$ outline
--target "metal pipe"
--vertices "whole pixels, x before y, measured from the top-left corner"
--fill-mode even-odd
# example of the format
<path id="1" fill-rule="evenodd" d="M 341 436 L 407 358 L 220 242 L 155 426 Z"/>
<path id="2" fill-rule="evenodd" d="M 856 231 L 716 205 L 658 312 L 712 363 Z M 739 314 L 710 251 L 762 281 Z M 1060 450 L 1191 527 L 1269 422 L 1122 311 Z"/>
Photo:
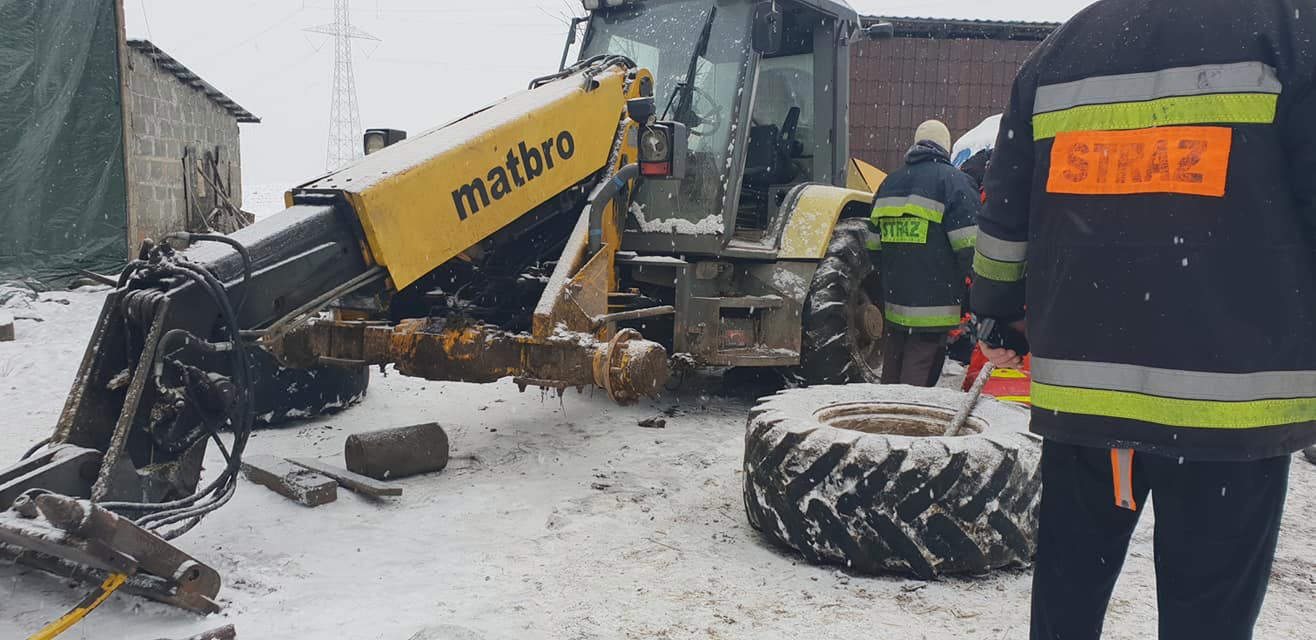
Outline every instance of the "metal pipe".
<path id="1" fill-rule="evenodd" d="M 955 437 L 959 436 L 970 415 L 979 402 L 986 384 L 990 379 L 996 367 L 990 362 L 983 366 L 965 401 L 950 423 L 945 433 L 945 437 Z"/>
<path id="2" fill-rule="evenodd" d="M 326 292 L 278 319 L 267 328 L 262 330 L 243 331 L 242 336 L 248 338 L 265 338 L 278 335 L 282 332 L 293 329 L 312 313 L 321 309 L 339 298 L 349 294 L 387 275 L 382 267 L 373 267 L 337 287 Z"/>
<path id="3" fill-rule="evenodd" d="M 675 314 L 676 310 L 674 306 L 668 305 L 627 311 L 597 316 L 593 318 L 593 324 L 595 329 L 599 328 L 609 323 L 616 322 L 621 322 Z"/>

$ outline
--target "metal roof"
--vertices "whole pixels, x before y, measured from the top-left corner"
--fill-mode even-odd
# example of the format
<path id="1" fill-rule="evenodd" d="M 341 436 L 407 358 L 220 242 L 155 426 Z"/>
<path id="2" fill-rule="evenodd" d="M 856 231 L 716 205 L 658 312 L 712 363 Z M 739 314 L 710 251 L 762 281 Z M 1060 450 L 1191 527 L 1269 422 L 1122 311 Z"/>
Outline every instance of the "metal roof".
<path id="1" fill-rule="evenodd" d="M 859 17 L 857 12 L 850 6 L 846 0 L 794 0 L 798 3 L 815 8 L 825 13 L 833 15 L 856 23 Z"/>
<path id="2" fill-rule="evenodd" d="M 147 40 L 131 39 L 127 41 L 128 46 L 144 54 L 153 60 L 157 66 L 175 76 L 183 83 L 201 92 L 209 99 L 232 115 L 240 123 L 260 123 L 261 119 L 251 113 L 194 73 L 181 63 Z"/>
<path id="3" fill-rule="evenodd" d="M 893 24 L 897 38 L 971 39 L 1029 41 L 1042 41 L 1062 25 L 1061 23 L 1043 22 L 1022 22 L 912 17 L 863 16 L 862 23 L 866 25 L 878 22 L 889 22 Z"/>

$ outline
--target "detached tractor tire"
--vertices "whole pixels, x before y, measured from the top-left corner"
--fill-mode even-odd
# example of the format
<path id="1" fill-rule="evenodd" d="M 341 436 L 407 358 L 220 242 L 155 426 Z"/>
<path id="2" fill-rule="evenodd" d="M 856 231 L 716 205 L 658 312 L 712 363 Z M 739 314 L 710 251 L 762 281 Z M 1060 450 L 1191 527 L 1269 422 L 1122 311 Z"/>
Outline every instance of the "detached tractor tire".
<path id="1" fill-rule="evenodd" d="M 794 372 L 796 378 L 807 385 L 823 385 L 878 381 L 882 357 L 881 342 L 884 326 L 880 302 L 870 296 L 865 285 L 875 271 L 867 249 L 868 221 L 864 219 L 844 219 L 837 223 L 830 245 L 814 276 L 804 307 L 801 363 Z"/>
<path id="2" fill-rule="evenodd" d="M 271 355 L 262 349 L 251 349 L 256 406 L 256 428 L 274 427 L 289 422 L 337 412 L 359 402 L 366 394 L 369 383 L 369 367 L 337 367 L 325 366 L 302 369 L 284 367 Z"/>
<path id="3" fill-rule="evenodd" d="M 1029 415 L 1025 408 L 983 398 L 959 438 L 940 437 L 965 395 L 952 390 L 868 384 L 788 390 L 764 399 L 752 412 L 748 424 L 744 465 L 744 501 L 750 524 L 773 543 L 799 552 L 810 563 L 840 565 L 864 574 L 895 573 L 926 579 L 955 574 L 976 574 L 1030 563 L 1036 551 L 1037 512 L 1040 499 L 1041 441 L 1027 432 Z"/>

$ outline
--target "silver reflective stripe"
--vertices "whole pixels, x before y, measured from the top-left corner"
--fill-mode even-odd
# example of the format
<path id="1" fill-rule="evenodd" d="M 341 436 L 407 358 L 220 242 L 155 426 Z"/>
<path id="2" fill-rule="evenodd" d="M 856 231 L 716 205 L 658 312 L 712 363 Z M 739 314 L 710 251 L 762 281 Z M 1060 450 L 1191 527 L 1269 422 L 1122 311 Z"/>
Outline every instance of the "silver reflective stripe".
<path id="1" fill-rule="evenodd" d="M 1281 94 L 1283 87 L 1275 68 L 1261 62 L 1233 63 L 1174 68 L 1153 72 L 1095 77 L 1068 83 L 1038 87 L 1035 100 L 1034 115 L 1087 105 L 1147 101 L 1161 98 L 1233 93 L 1252 93 Z"/>
<path id="2" fill-rule="evenodd" d="M 1136 511 L 1137 507 L 1133 492 L 1132 480 L 1133 470 L 1133 450 L 1127 449 L 1114 449 L 1112 457 L 1112 472 L 1114 480 L 1115 496 L 1116 505 L 1121 508 Z"/>
<path id="3" fill-rule="evenodd" d="M 936 317 L 936 318 L 953 316 L 959 318 L 962 310 L 960 306 L 932 307 L 914 307 L 887 303 L 885 307 L 887 311 L 901 316 L 914 318 L 925 317 Z"/>
<path id="4" fill-rule="evenodd" d="M 978 226 L 971 226 L 947 232 L 948 238 L 953 245 L 962 242 L 972 240 L 978 236 Z"/>
<path id="5" fill-rule="evenodd" d="M 977 252 L 990 259 L 1002 262 L 1022 262 L 1027 259 L 1028 242 L 1014 242 L 1002 240 L 980 231 L 977 240 Z"/>
<path id="6" fill-rule="evenodd" d="M 902 207 L 908 205 L 912 205 L 924 208 L 935 212 L 944 214 L 947 205 L 926 197 L 915 195 L 910 196 L 886 197 L 875 200 L 874 204 L 874 208 Z"/>
<path id="7" fill-rule="evenodd" d="M 1056 386 L 1126 392 L 1177 399 L 1229 402 L 1239 402 L 1316 397 L 1316 371 L 1281 371 L 1232 374 L 1155 368 L 1121 364 L 1046 359 L 1035 356 L 1032 363 L 1032 376 L 1038 383 Z"/>

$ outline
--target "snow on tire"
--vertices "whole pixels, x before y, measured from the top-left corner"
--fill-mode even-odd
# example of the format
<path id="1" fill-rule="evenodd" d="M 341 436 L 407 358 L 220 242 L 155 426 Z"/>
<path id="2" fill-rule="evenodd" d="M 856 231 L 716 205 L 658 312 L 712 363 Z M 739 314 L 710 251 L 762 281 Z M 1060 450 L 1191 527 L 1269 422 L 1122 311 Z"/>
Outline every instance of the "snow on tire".
<path id="1" fill-rule="evenodd" d="M 1040 440 L 1028 433 L 1027 409 L 983 398 L 960 437 L 948 438 L 939 436 L 965 396 L 953 390 L 863 384 L 788 390 L 762 400 L 748 420 L 744 466 L 744 500 L 750 523 L 772 542 L 796 550 L 812 563 L 842 565 L 858 572 L 910 574 L 925 579 L 947 574 L 980 574 L 993 569 L 1029 564 L 1035 552 L 1037 512 L 1040 496 Z"/>
<path id="2" fill-rule="evenodd" d="M 838 222 L 826 254 L 816 272 L 807 297 L 802 322 L 803 327 L 801 363 L 794 371 L 794 377 L 808 385 L 822 385 L 877 381 L 882 354 L 881 345 L 883 321 L 879 303 L 870 297 L 863 284 L 875 270 L 866 247 L 869 222 L 865 219 L 847 219 Z"/>
<path id="3" fill-rule="evenodd" d="M 284 367 L 271 355 L 262 349 L 252 349 L 251 353 L 253 360 L 252 380 L 256 390 L 256 427 L 261 428 L 278 426 L 292 421 L 316 417 L 342 410 L 362 400 L 367 392 L 369 384 L 369 368 L 364 366 L 352 367 L 325 366 L 302 369 Z"/>

